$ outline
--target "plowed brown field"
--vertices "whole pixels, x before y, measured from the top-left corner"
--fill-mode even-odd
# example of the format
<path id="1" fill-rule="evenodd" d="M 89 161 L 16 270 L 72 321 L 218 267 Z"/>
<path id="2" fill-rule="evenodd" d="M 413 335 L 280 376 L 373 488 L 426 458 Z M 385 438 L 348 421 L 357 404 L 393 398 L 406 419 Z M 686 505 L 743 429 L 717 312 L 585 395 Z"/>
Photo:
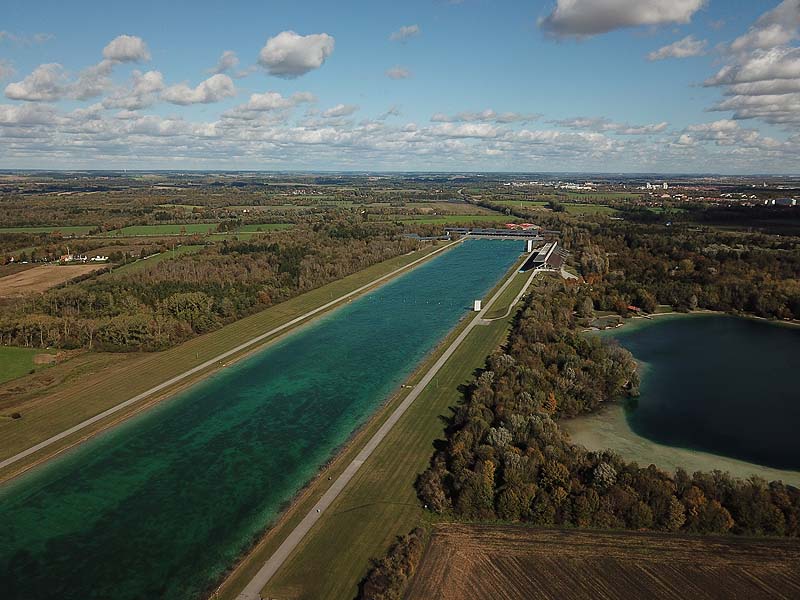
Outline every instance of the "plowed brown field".
<path id="1" fill-rule="evenodd" d="M 108 264 L 98 264 L 72 265 L 66 266 L 46 265 L 38 266 L 0 278 L 0 297 L 16 296 L 34 292 L 43 292 L 50 288 L 91 272 L 108 267 Z"/>
<path id="2" fill-rule="evenodd" d="M 697 537 L 635 532 L 593 532 L 570 530 L 550 530 L 516 527 L 449 525 L 436 526 L 430 543 L 408 591 L 407 600 L 451 600 L 584 599 L 601 600 L 690 598 L 694 600 L 717 599 L 800 599 L 800 540 L 721 537 Z"/>

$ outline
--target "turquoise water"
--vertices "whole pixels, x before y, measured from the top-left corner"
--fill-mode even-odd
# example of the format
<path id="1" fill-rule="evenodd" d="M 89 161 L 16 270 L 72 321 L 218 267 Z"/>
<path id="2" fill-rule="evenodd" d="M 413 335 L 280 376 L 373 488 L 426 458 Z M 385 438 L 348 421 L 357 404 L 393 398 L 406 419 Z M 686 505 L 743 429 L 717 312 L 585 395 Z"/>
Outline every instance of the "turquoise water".
<path id="1" fill-rule="evenodd" d="M 662 444 L 705 451 L 779 469 L 800 470 L 800 394 L 796 383 L 800 368 L 800 328 L 777 325 L 749 319 L 717 315 L 703 315 L 678 318 L 659 318 L 638 327 L 623 327 L 612 335 L 639 360 L 644 363 L 641 396 L 633 409 L 625 412 L 628 423 L 637 434 Z"/>
<path id="2" fill-rule="evenodd" d="M 523 250 L 522 242 L 473 240 L 452 249 L 184 393 L 15 481 L 0 487 L 0 596 L 1 600 L 77 599 L 191 599 L 202 595 L 236 559 L 258 533 L 407 376 L 423 358 L 469 310 L 471 303 L 492 288 Z"/>

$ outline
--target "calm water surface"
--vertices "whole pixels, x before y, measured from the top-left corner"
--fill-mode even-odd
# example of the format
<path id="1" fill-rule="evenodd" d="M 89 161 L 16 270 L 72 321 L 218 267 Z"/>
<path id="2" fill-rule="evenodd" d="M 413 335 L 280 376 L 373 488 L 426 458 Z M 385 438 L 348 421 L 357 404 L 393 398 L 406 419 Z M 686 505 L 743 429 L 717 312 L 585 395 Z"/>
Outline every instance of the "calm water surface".
<path id="1" fill-rule="evenodd" d="M 781 469 L 800 469 L 800 389 L 797 384 L 800 373 L 800 328 L 777 325 L 755 320 L 717 315 L 704 315 L 676 318 L 661 318 L 632 328 L 624 327 L 612 335 L 643 364 L 642 394 L 635 408 L 626 412 L 629 425 L 637 434 L 663 444 L 700 450 Z"/>
<path id="2" fill-rule="evenodd" d="M 0 488 L 0 596 L 1 600 L 77 599 L 187 599 L 201 596 L 281 508 L 466 313 L 473 299 L 484 296 L 523 251 L 522 242 L 473 240 L 451 250 L 197 386 L 37 470 Z"/>

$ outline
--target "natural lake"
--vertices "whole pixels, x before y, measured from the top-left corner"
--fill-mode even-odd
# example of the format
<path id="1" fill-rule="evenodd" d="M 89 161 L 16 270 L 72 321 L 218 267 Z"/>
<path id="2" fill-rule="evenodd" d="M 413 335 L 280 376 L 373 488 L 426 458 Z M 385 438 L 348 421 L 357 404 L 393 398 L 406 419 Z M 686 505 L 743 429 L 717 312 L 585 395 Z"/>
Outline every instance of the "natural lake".
<path id="1" fill-rule="evenodd" d="M 613 336 L 640 361 L 641 396 L 630 408 L 610 407 L 597 415 L 582 417 L 564 425 L 574 440 L 590 448 L 609 447 L 644 464 L 653 462 L 666 468 L 722 468 L 742 477 L 756 472 L 766 477 L 796 482 L 800 473 L 800 392 L 797 385 L 800 368 L 800 328 L 750 319 L 705 314 L 701 315 L 656 317 L 653 321 L 641 320 L 604 335 Z"/>
<path id="2" fill-rule="evenodd" d="M 0 596 L 3 600 L 76 599 L 189 599 L 201 596 L 293 496 L 470 310 L 473 299 L 485 296 L 523 251 L 522 242 L 475 240 L 465 242 L 370 293 L 333 312 L 185 392 L 0 488 Z"/>

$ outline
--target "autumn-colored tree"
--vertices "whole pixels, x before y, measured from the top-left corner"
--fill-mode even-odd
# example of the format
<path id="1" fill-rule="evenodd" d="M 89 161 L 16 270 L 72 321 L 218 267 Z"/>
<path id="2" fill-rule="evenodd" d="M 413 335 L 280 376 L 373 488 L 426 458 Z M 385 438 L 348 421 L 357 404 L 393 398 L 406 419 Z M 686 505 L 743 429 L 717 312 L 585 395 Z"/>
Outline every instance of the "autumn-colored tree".
<path id="1" fill-rule="evenodd" d="M 557 409 L 557 403 L 554 391 L 550 391 L 548 394 L 547 399 L 543 407 L 546 412 L 551 415 L 555 413 Z"/>

